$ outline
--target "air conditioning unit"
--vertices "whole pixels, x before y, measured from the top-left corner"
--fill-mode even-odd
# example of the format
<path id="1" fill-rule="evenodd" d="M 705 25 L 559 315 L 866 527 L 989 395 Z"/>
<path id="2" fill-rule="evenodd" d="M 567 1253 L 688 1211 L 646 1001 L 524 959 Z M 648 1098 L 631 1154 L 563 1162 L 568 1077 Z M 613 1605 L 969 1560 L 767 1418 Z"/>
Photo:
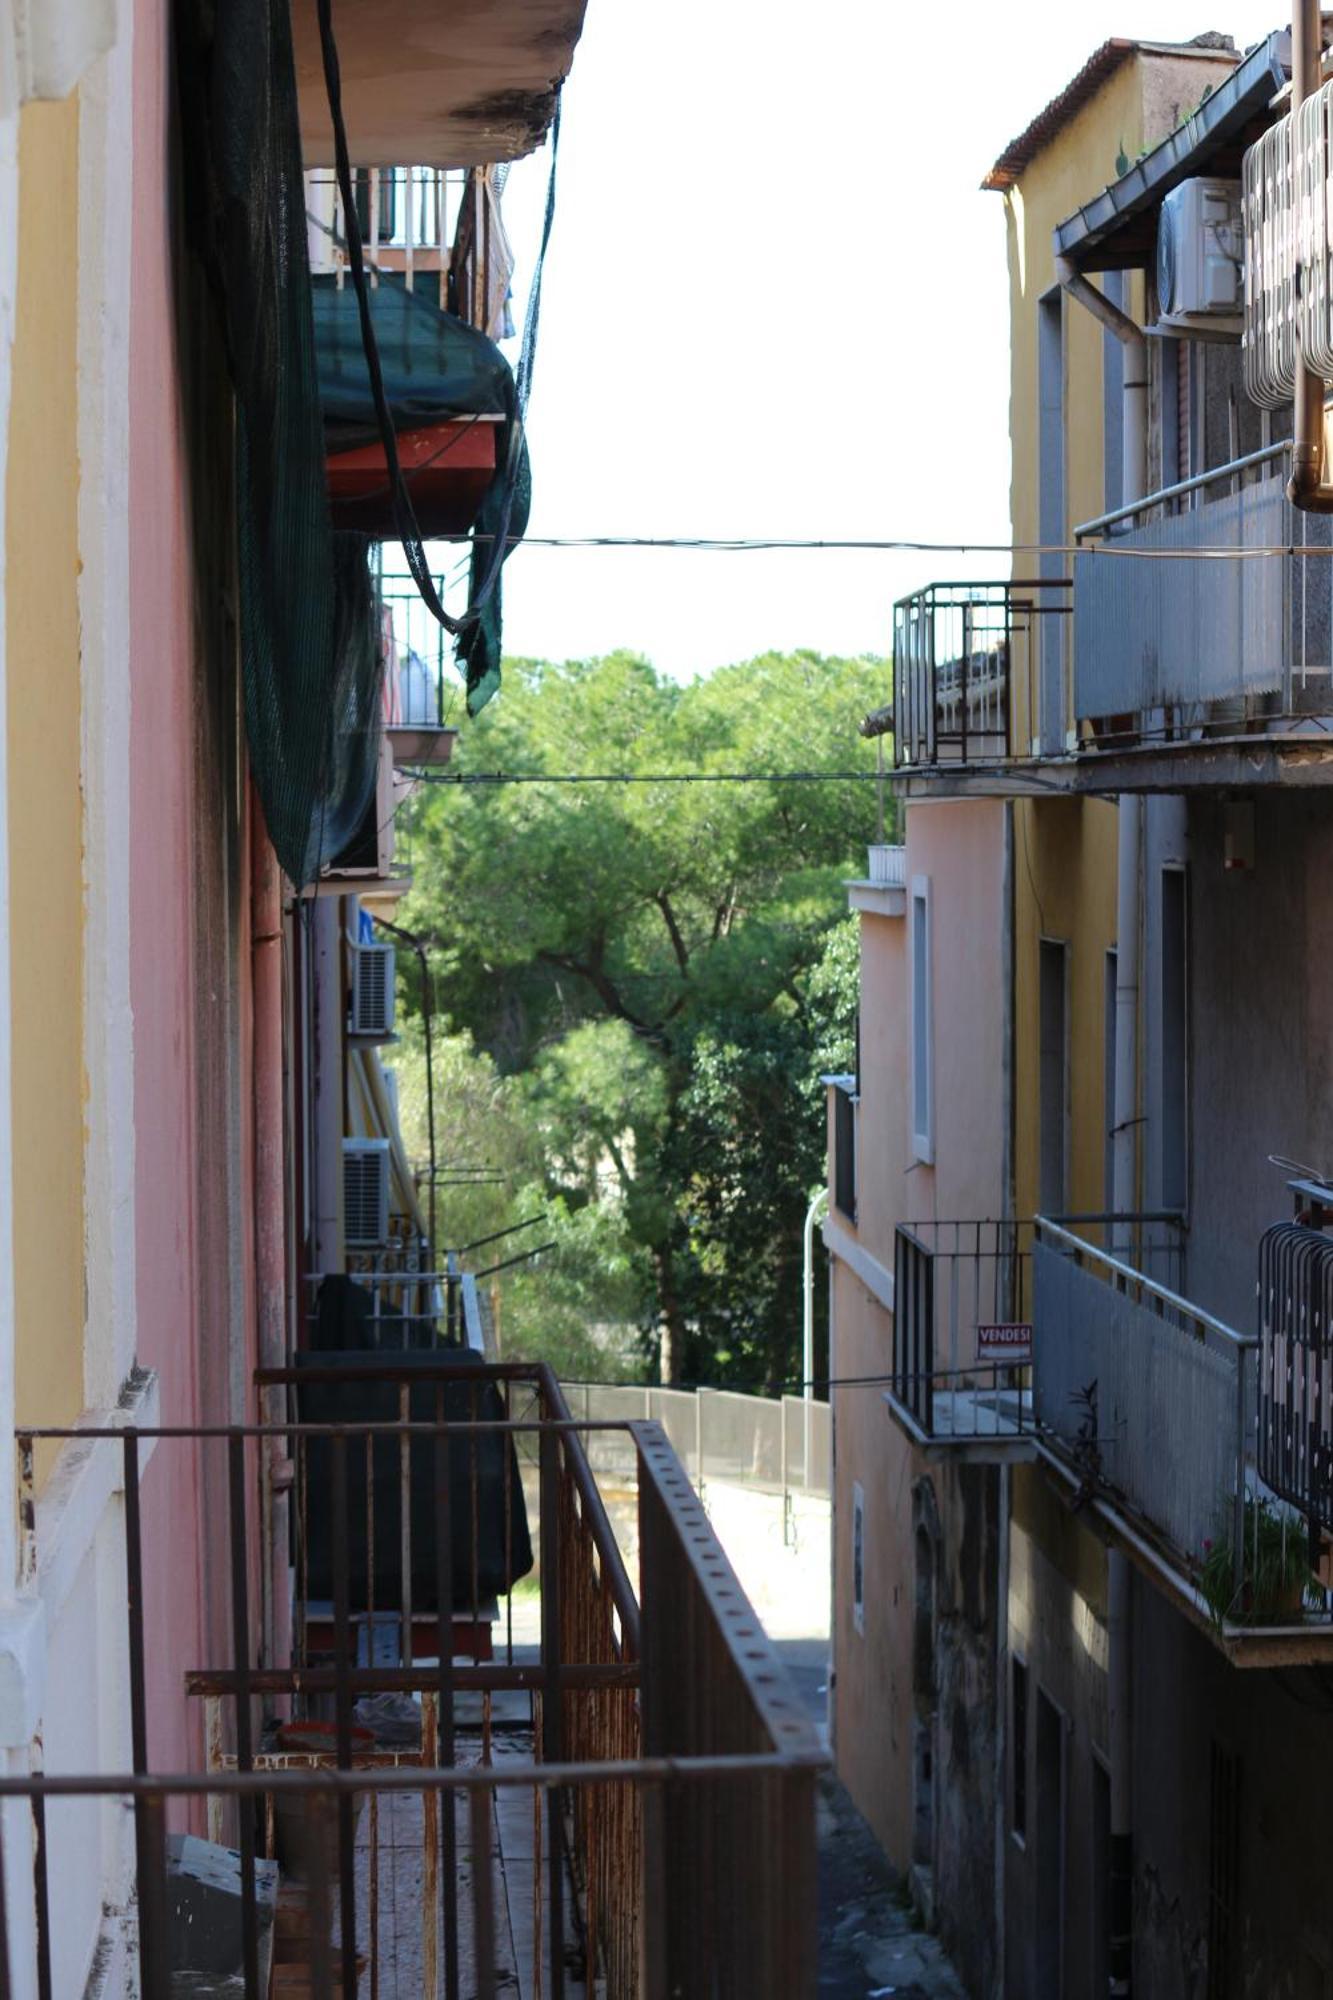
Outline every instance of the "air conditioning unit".
<path id="1" fill-rule="evenodd" d="M 387 1244 L 389 1233 L 390 1146 L 388 1140 L 344 1139 L 343 1145 L 344 1211 L 344 1240 L 348 1250 L 382 1248 Z"/>
<path id="2" fill-rule="evenodd" d="M 393 750 L 386 734 L 381 740 L 376 786 L 358 827 L 344 847 L 323 870 L 326 879 L 346 879 L 354 884 L 367 879 L 387 880 L 392 877 L 394 857 L 394 820 L 396 803 Z"/>
<path id="3" fill-rule="evenodd" d="M 1244 228 L 1240 181 L 1199 177 L 1185 181 L 1165 195 L 1160 214 L 1157 243 L 1158 328 L 1192 334 L 1241 334 L 1244 302 Z"/>
<path id="4" fill-rule="evenodd" d="M 392 945 L 353 943 L 351 947 L 351 986 L 348 1034 L 363 1041 L 382 1043 L 394 1039 L 395 998 L 395 953 Z"/>

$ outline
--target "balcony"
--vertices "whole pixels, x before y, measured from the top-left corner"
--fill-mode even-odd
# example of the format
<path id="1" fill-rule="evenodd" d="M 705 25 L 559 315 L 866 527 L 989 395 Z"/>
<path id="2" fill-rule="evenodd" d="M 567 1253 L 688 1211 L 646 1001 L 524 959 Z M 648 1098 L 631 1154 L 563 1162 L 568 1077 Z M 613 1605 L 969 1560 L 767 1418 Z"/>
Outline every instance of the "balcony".
<path id="1" fill-rule="evenodd" d="M 31 1481 L 36 1436 L 116 1455 L 125 1491 L 129 1770 L 0 1779 L 0 1796 L 27 1802 L 35 1838 L 11 1843 L 0 1920 L 0 1987 L 43 1994 L 82 1992 L 98 1940 L 78 1931 L 60 1889 L 90 1838 L 120 1840 L 138 1914 L 130 1939 L 145 2000 L 213 1990 L 260 1995 L 534 1996 L 661 2000 L 669 1993 L 814 1991 L 814 1779 L 825 1758 L 660 1426 L 649 1421 L 575 1423 L 549 1371 L 423 1355 L 312 1357 L 259 1378 L 277 1422 L 204 1431 L 87 1431 L 23 1435 L 18 1442 L 29 1576 L 46 1560 Z M 147 1481 L 187 1479 L 216 1496 L 217 1601 L 201 1607 L 198 1630 L 229 1635 L 223 1654 L 184 1675 L 205 1756 L 184 1772 L 153 1768 L 143 1589 L 162 1553 L 143 1542 Z M 584 1445 L 611 1432 L 633 1455 L 639 1582 L 635 1591 Z M 209 1924 L 183 1925 L 184 1878 L 198 1854 L 207 1859 Z M 190 1849 L 178 1835 L 204 1829 L 219 1848 Z M 536 1574 L 530 1580 L 529 1511 L 538 1522 Z"/>
<path id="2" fill-rule="evenodd" d="M 335 20 L 348 148 L 353 159 L 383 161 L 405 156 L 438 167 L 519 158 L 540 143 L 553 114 L 559 85 L 569 70 L 583 23 L 584 0 L 493 0 L 479 20 L 475 11 L 444 16 L 423 0 L 343 0 Z M 292 17 L 303 157 L 311 164 L 330 165 L 335 155 L 314 0 L 299 0 Z"/>
<path id="3" fill-rule="evenodd" d="M 969 582 L 935 583 L 896 603 L 894 611 L 892 704 L 867 716 L 860 727 L 867 737 L 893 732 L 895 773 L 913 781 L 907 789 L 1001 796 L 1015 789 L 1015 772 L 1038 754 L 1063 754 L 1068 744 L 1062 691 L 1062 630 L 1068 619 L 1068 578 L 1053 577 L 1003 583 Z"/>
<path id="4" fill-rule="evenodd" d="M 1080 790 L 1160 790 L 1254 782 L 1310 783 L 1333 777 L 1333 572 L 1329 518 L 1295 511 L 1285 495 L 1289 446 L 1280 443 L 1165 490 L 1075 530 L 1082 547 L 1074 562 L 1073 709 L 1079 744 Z"/>
<path id="5" fill-rule="evenodd" d="M 987 1463 L 1036 1458 L 1041 1437 L 1040 1412 L 1034 1400 L 1033 1254 L 1035 1226 L 1029 1219 L 913 1222 L 899 1226 L 895 1233 L 892 1375 L 885 1400 L 896 1423 L 930 1456 L 962 1457 Z M 1165 1213 L 1118 1218 L 1132 1233 L 1145 1259 L 1164 1276 L 1177 1277 L 1182 1255 L 1178 1221 Z M 1079 1229 L 1104 1231 L 1108 1217 L 1073 1218 Z"/>
<path id="6" fill-rule="evenodd" d="M 1029 1222 L 986 1221 L 918 1222 L 898 1226 L 895 1234 L 893 1341 L 891 1381 L 885 1398 L 894 1421 L 931 1456 L 947 1455 L 994 1462 L 1035 1457 L 1036 1446 L 1028 1374 L 1032 1330 L 1022 1320 L 1033 1236 Z"/>
<path id="7" fill-rule="evenodd" d="M 1157 1260 L 1142 1244 L 1114 1249 L 1101 1240 L 1131 1226 L 1080 1227 L 1037 1218 L 1033 1248 L 1033 1413 L 1043 1455 L 1065 1482 L 1075 1508 L 1100 1517 L 1154 1582 L 1239 1665 L 1264 1665 L 1333 1658 L 1333 1605 L 1310 1567 L 1305 1522 L 1264 1477 L 1256 1448 L 1256 1384 L 1260 1343 L 1208 1314 L 1144 1268 Z"/>

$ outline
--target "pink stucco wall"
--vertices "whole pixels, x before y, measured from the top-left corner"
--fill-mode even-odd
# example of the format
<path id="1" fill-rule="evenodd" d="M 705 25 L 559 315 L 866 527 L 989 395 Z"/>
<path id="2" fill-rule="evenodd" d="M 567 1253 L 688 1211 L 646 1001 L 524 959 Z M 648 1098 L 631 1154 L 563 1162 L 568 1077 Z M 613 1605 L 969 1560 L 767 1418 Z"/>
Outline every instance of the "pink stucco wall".
<path id="1" fill-rule="evenodd" d="M 998 801 L 951 801 L 937 805 L 915 804 L 908 811 L 905 842 L 908 912 L 899 918 L 863 914 L 861 925 L 861 1066 L 858 1159 L 858 1241 L 891 1270 L 894 1228 L 900 1221 L 999 1217 L 1003 1212 L 1005 1143 L 1001 1073 L 1004 1056 L 1004 805 Z M 915 879 L 926 878 L 930 894 L 934 1117 L 934 1161 L 927 1165 L 914 1159 L 911 1128 L 912 984 L 910 894 Z"/>
<path id="2" fill-rule="evenodd" d="M 131 400 L 131 931 L 135 1061 L 137 1328 L 138 1359 L 159 1372 L 163 1424 L 222 1422 L 247 1415 L 245 1389 L 254 1362 L 250 1234 L 248 870 L 242 837 L 227 816 L 237 788 L 217 766 L 227 743 L 227 685 L 206 694 L 199 637 L 188 472 L 174 322 L 171 173 L 167 149 L 171 82 L 166 0 L 135 0 Z M 201 1761 L 201 1717 L 185 1705 L 181 1673 L 208 1660 L 225 1628 L 226 1534 L 220 1447 L 205 1465 L 198 1447 L 169 1440 L 159 1445 L 144 1480 L 144 1526 L 151 1760 L 158 1768 L 179 1769 Z"/>
<path id="3" fill-rule="evenodd" d="M 889 1274 L 894 1269 L 894 1230 L 902 1222 L 977 1220 L 1004 1214 L 1005 1142 L 1001 1077 L 1005 1024 L 1004 887 L 1005 807 L 996 801 L 912 805 L 906 825 L 906 909 L 902 915 L 861 915 L 861 1033 L 855 1241 Z M 893 1315 L 847 1262 L 835 1258 L 831 1275 L 836 1348 L 834 1554 L 834 1734 L 837 1770 L 898 1868 L 906 1870 L 914 1861 L 914 1597 L 917 1575 L 915 1500 L 921 1483 L 932 1482 L 948 1538 L 974 1518 L 959 1504 L 953 1469 L 918 1449 L 889 1414 L 879 1385 L 893 1365 Z M 916 1162 L 911 1138 L 912 956 L 910 905 L 912 883 L 925 877 L 930 893 L 935 1162 Z M 861 1489 L 864 1512 L 862 1617 L 855 1619 L 851 1588 L 853 1487 Z M 984 1773 L 966 1797 L 984 1800 Z"/>
<path id="4" fill-rule="evenodd" d="M 898 1219 L 992 1218 L 1004 1213 L 1004 1093 L 1000 1083 L 1005 1056 L 1004 925 L 1004 805 L 1001 801 L 950 801 L 912 806 L 906 817 L 906 872 L 909 890 L 918 876 L 929 881 L 931 920 L 934 1122 L 934 1163 L 912 1163 L 910 1117 L 905 1098 L 902 1117 L 888 1137 L 886 1165 L 903 1177 L 907 1206 L 898 1210 Z M 905 984 L 901 1000 L 903 1078 L 910 1058 L 911 933 L 903 958 Z"/>
<path id="5" fill-rule="evenodd" d="M 134 12 L 134 127 L 131 355 L 131 886 L 132 986 L 135 1045 L 137 1343 L 139 1360 L 159 1371 L 163 1424 L 190 1423 L 197 1413 L 192 1150 L 190 892 L 191 663 L 190 565 L 182 432 L 177 410 L 170 268 L 167 156 L 169 77 L 165 0 L 136 0 Z M 179 1769 L 191 1760 L 178 1676 L 181 1649 L 197 1650 L 200 1636 L 195 1586 L 201 1568 L 198 1471 L 190 1455 L 171 1445 L 158 1452 L 145 1481 L 146 1613 L 152 1762 Z"/>

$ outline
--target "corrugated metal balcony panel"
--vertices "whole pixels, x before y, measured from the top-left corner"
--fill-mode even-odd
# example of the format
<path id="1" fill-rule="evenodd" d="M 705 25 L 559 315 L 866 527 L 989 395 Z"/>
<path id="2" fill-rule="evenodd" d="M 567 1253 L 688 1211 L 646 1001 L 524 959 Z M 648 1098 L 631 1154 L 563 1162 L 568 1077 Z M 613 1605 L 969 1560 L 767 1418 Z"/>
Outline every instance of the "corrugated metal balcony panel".
<path id="1" fill-rule="evenodd" d="M 1079 720 L 1274 694 L 1283 712 L 1328 690 L 1330 657 L 1330 584 L 1327 560 L 1288 554 L 1294 546 L 1329 543 L 1329 522 L 1314 515 L 1296 515 L 1286 497 L 1283 475 L 1277 475 L 1115 534 L 1113 548 L 1084 550 L 1075 559 L 1075 706 Z M 1253 553 L 1202 559 L 1192 551 L 1230 548 Z M 1151 551 L 1143 558 L 1113 551 Z"/>
<path id="2" fill-rule="evenodd" d="M 1224 1513 L 1245 1463 L 1238 1372 L 1244 1365 L 1244 1347 L 1207 1331 L 1202 1320 L 1165 1311 L 1161 1294 L 1145 1285 L 1136 1296 L 1039 1238 L 1033 1249 L 1035 1296 L 1033 1391 L 1037 1421 L 1075 1465 L 1113 1489 L 1184 1559 L 1199 1558 L 1206 1540 L 1228 1532 Z"/>

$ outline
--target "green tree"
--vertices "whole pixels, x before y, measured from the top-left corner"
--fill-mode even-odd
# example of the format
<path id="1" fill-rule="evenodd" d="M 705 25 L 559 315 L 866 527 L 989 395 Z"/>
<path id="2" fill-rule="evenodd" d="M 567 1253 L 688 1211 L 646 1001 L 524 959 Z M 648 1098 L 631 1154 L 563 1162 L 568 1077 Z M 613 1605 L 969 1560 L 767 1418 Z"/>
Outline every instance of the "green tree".
<path id="1" fill-rule="evenodd" d="M 508 1075 L 521 1075 L 544 1150 L 546 1186 L 576 1208 L 602 1203 L 609 1189 L 647 1274 L 663 1379 L 744 1367 L 777 1378 L 799 1317 L 799 1232 L 810 1180 L 819 1173 L 823 1120 L 812 1107 L 811 1077 L 846 995 L 829 976 L 825 945 L 846 915 L 842 884 L 875 822 L 874 786 L 849 773 L 873 773 L 873 752 L 856 734 L 857 716 L 884 698 L 883 662 L 766 655 L 681 687 L 632 654 L 558 665 L 522 661 L 507 670 L 506 695 L 471 727 L 458 757 L 463 772 L 622 773 L 643 782 L 434 787 L 414 809 L 416 883 L 404 921 L 430 938 L 442 1007 Z M 822 783 L 782 779 L 791 770 L 820 772 Z M 756 774 L 750 783 L 718 781 L 733 772 Z"/>

